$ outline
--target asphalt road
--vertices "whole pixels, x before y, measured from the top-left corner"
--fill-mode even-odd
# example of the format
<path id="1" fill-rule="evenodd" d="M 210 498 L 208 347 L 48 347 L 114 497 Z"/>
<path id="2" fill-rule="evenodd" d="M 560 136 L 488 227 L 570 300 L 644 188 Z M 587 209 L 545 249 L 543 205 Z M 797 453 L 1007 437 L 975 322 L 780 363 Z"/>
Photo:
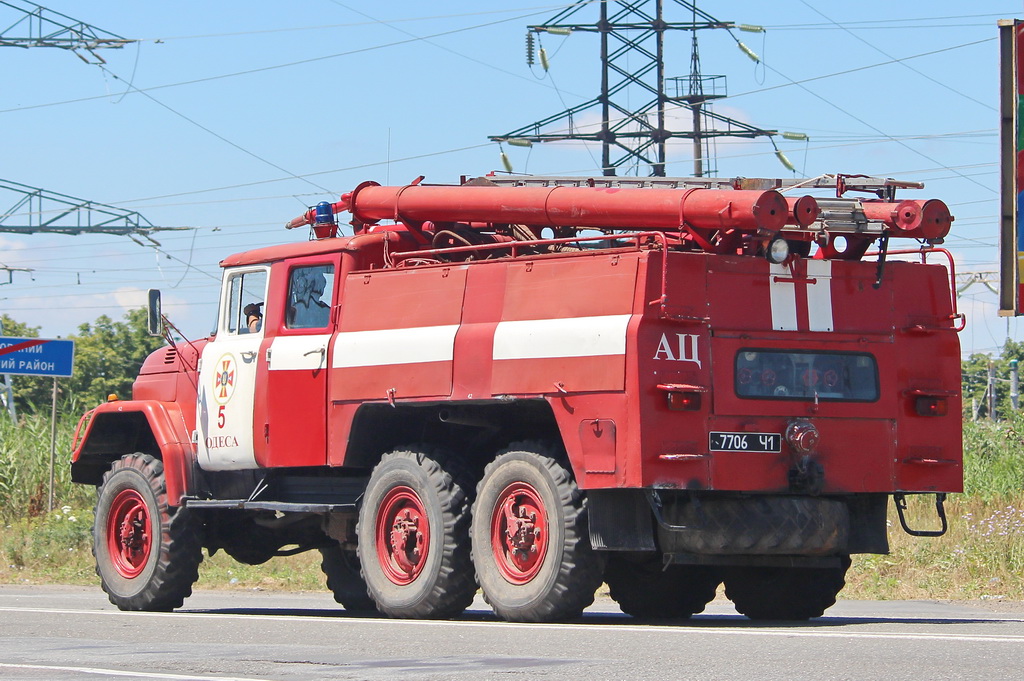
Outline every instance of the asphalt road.
<path id="1" fill-rule="evenodd" d="M 600 599 L 577 623 L 546 625 L 513 624 L 495 621 L 481 601 L 457 621 L 402 621 L 350 616 L 336 606 L 329 594 L 199 591 L 176 613 L 121 613 L 108 603 L 99 588 L 0 586 L 0 680 L 168 679 L 176 681 L 378 679 L 445 680 L 583 679 L 593 681 L 620 679 L 697 680 L 746 679 L 764 681 L 855 679 L 913 680 L 982 679 L 989 681 L 1024 679 L 1024 604 L 841 601 L 821 618 L 804 624 L 754 623 L 736 614 L 728 602 L 713 602 L 705 613 L 683 623 L 647 624 L 623 616 L 611 601 Z"/>

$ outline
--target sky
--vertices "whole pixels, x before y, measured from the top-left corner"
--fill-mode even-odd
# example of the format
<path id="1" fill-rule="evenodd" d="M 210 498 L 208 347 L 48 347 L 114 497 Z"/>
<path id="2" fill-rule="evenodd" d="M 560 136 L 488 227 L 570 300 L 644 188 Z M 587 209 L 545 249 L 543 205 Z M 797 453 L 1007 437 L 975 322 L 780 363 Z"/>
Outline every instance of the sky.
<path id="1" fill-rule="evenodd" d="M 0 312 L 39 329 L 42 337 L 64 337 L 103 314 L 116 319 L 145 303 L 147 288 L 162 289 L 165 314 L 189 337 L 205 336 L 214 325 L 220 260 L 236 251 L 306 239 L 306 230 L 284 231 L 283 224 L 320 200 L 334 200 L 366 179 L 400 186 L 423 174 L 431 184 L 502 170 L 499 147 L 488 140 L 594 98 L 601 87 L 598 37 L 591 32 L 541 36 L 550 68 L 526 65 L 525 27 L 543 23 L 569 4 L 524 0 L 501 3 L 326 0 L 142 3 L 125 0 L 48 0 L 45 7 L 135 42 L 100 52 L 106 65 L 88 64 L 67 49 L 0 47 L 0 179 L 138 212 L 155 226 L 189 228 L 155 233 L 152 241 L 117 235 L 0 234 Z M 957 217 L 947 241 L 959 272 L 996 272 L 998 257 L 998 19 L 1022 17 L 1022 2 L 831 2 L 807 0 L 707 2 L 698 7 L 719 20 L 765 27 L 762 33 L 705 29 L 698 34 L 702 73 L 726 76 L 728 97 L 715 102 L 715 111 L 761 128 L 805 133 L 807 141 L 775 139 L 798 172 L 783 168 L 768 140 L 719 140 L 715 152 L 718 176 L 783 177 L 857 173 L 924 182 L 925 190 L 902 193 L 902 198 L 940 198 Z M 997 353 L 1006 338 L 1024 340 L 1024 322 L 999 316 L 996 294 L 976 283 L 958 297 L 968 323 L 961 335 L 963 353 Z M 548 175 L 599 175 L 600 148 L 577 142 L 503 148 L 515 172 Z M 691 32 L 673 31 L 666 36 L 666 76 L 686 76 L 690 70 Z M 668 175 L 693 173 L 689 141 L 670 142 Z M 0 3 L 0 37 L 18 37 L 21 12 Z M 690 12 L 670 0 L 664 3 L 668 21 L 690 21 Z M 577 23 L 594 23 L 600 10 L 595 2 L 572 16 Z M 0 189 L 0 216 L 22 197 Z M 757 64 L 736 46 L 739 39 L 761 58 Z M 28 220 L 22 208 L 6 218 L 6 225 Z M 596 112 L 576 119 L 580 127 L 599 120 Z M 623 168 L 619 174 L 650 174 L 647 168 Z M 688 113 L 671 119 L 684 127 Z"/>

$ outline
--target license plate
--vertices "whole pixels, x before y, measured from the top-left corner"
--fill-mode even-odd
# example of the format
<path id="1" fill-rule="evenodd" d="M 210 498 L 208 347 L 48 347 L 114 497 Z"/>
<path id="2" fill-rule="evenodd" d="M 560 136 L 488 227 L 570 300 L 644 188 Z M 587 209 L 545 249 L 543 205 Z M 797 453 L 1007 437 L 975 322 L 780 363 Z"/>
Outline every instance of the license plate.
<path id="1" fill-rule="evenodd" d="M 777 453 L 781 452 L 781 435 L 776 433 L 728 432 L 710 432 L 709 437 L 709 450 L 724 452 L 746 452 Z"/>

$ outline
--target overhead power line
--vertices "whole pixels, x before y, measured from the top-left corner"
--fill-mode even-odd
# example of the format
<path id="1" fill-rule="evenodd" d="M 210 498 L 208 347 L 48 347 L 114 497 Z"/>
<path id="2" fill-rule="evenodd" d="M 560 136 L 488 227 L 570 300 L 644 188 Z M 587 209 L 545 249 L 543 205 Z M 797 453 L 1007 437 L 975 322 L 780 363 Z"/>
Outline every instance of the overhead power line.
<path id="1" fill-rule="evenodd" d="M 424 42 L 428 39 L 458 34 L 512 21 L 516 21 L 533 16 L 536 12 L 491 22 L 437 32 L 427 35 L 410 37 L 406 39 L 314 57 L 268 66 L 251 68 L 245 70 L 143 88 L 135 88 L 139 91 L 149 92 L 161 89 L 184 86 L 267 72 L 356 55 L 419 42 Z M 68 100 L 4 109 L 0 110 L 0 113 L 6 113 L 109 98 L 109 94 L 105 94 Z"/>
<path id="2" fill-rule="evenodd" d="M 805 0 L 801 0 L 802 4 L 854 38 L 888 58 L 896 60 L 905 68 L 941 87 L 957 95 L 992 111 L 997 111 L 996 107 L 990 103 L 979 100 L 930 76 L 922 71 L 903 61 L 896 58 L 876 45 L 860 37 L 849 28 L 841 24 L 811 5 Z"/>
<path id="3" fill-rule="evenodd" d="M 0 190 L 15 194 L 15 201 L 12 207 L 0 214 L 0 232 L 28 234 L 43 232 L 68 234 L 99 233 L 126 235 L 135 240 L 134 234 L 156 243 L 148 234 L 156 231 L 187 228 L 156 227 L 137 212 L 54 192 L 12 181 L 0 179 Z M 0 47 L 46 47 L 70 50 L 87 63 L 101 66 L 106 63 L 96 50 L 121 47 L 136 41 L 130 40 L 30 2 L 0 0 L 0 6 L 15 10 L 21 16 L 0 33 Z"/>

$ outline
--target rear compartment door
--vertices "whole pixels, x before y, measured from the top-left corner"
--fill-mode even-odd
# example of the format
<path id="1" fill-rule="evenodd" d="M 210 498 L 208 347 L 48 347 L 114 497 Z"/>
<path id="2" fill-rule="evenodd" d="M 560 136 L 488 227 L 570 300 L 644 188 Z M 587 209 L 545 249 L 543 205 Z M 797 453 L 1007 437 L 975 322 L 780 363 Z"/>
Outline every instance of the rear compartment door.
<path id="1" fill-rule="evenodd" d="M 799 457 L 784 440 L 788 425 L 797 421 L 811 421 L 821 435 L 813 457 L 823 466 L 828 491 L 886 491 L 892 489 L 899 397 L 892 286 L 873 287 L 877 270 L 874 264 L 800 259 L 791 267 L 748 259 L 723 261 L 709 271 L 708 292 L 713 323 L 712 353 L 714 357 L 712 404 L 706 445 L 712 460 L 712 484 L 719 489 L 747 489 L 767 480 L 784 490 Z M 725 446 L 730 434 L 763 433 L 782 442 L 776 451 L 751 451 Z"/>

